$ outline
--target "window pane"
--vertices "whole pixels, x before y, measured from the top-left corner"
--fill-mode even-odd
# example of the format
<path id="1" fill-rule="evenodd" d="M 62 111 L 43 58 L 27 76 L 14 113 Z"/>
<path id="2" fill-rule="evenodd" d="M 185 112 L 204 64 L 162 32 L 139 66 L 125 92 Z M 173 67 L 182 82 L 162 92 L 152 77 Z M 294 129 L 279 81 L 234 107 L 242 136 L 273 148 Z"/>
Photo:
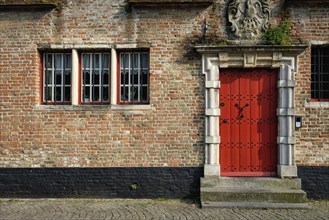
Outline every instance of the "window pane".
<path id="1" fill-rule="evenodd" d="M 317 72 L 316 65 L 311 65 L 311 72 L 313 73 Z"/>
<path id="2" fill-rule="evenodd" d="M 65 64 L 65 69 L 71 69 L 71 54 L 65 54 L 65 61 L 64 66 Z"/>
<path id="3" fill-rule="evenodd" d="M 64 75 L 65 79 L 65 85 L 71 85 L 71 71 L 65 71 L 65 77 Z"/>
<path id="4" fill-rule="evenodd" d="M 63 89 L 65 89 L 64 93 L 65 95 L 65 99 L 63 100 L 67 102 L 71 100 L 71 87 L 66 87 Z"/>
<path id="5" fill-rule="evenodd" d="M 44 95 L 44 101 L 52 101 L 52 87 L 44 87 L 45 94 Z"/>
<path id="6" fill-rule="evenodd" d="M 103 54 L 102 64 L 103 68 L 107 68 L 108 70 L 109 66 L 109 54 Z"/>
<path id="7" fill-rule="evenodd" d="M 61 85 L 62 83 L 62 72 L 59 70 L 60 71 L 56 70 L 55 73 L 55 82 L 57 85 Z"/>
<path id="8" fill-rule="evenodd" d="M 133 74 L 131 76 L 131 83 L 136 85 L 137 84 L 139 83 L 138 77 L 139 79 L 138 70 L 134 70 Z"/>
<path id="9" fill-rule="evenodd" d="M 94 54 L 93 59 L 93 68 L 95 69 L 99 69 L 100 67 L 100 65 L 99 54 Z"/>
<path id="10" fill-rule="evenodd" d="M 320 90 L 328 90 L 327 85 L 328 87 L 328 83 L 324 82 L 321 82 L 320 85 Z"/>
<path id="11" fill-rule="evenodd" d="M 142 56 L 141 66 L 144 68 L 149 68 L 149 58 L 148 53 L 143 53 Z"/>
<path id="12" fill-rule="evenodd" d="M 47 54 L 47 56 L 45 56 L 45 58 L 46 68 L 51 69 L 52 67 L 52 54 Z"/>
<path id="13" fill-rule="evenodd" d="M 56 53 L 54 62 L 55 64 L 55 68 L 58 69 L 62 69 L 62 54 L 57 54 Z"/>
<path id="14" fill-rule="evenodd" d="M 323 74 L 322 79 L 324 82 L 328 82 L 329 80 L 329 73 L 327 74 Z"/>
<path id="15" fill-rule="evenodd" d="M 103 74 L 103 83 L 104 85 L 108 85 L 109 83 L 109 72 L 108 71 L 104 71 Z"/>
<path id="16" fill-rule="evenodd" d="M 94 70 L 96 71 L 92 71 L 94 72 L 93 79 L 93 84 L 95 85 L 96 84 L 100 84 L 100 75 L 98 70 Z"/>
<path id="17" fill-rule="evenodd" d="M 121 67 L 124 68 L 129 68 L 129 54 L 127 53 L 122 53 L 121 56 Z"/>
<path id="18" fill-rule="evenodd" d="M 127 69 L 126 72 L 122 72 L 121 77 L 121 84 L 123 84 L 127 85 L 129 83 L 128 78 L 128 73 L 129 73 Z"/>
<path id="19" fill-rule="evenodd" d="M 121 89 L 121 100 L 123 101 L 127 101 L 128 99 L 128 88 L 124 86 L 122 86 Z"/>
<path id="20" fill-rule="evenodd" d="M 102 93 L 103 97 L 103 101 L 108 102 L 109 100 L 109 87 L 103 87 L 103 92 Z"/>
<path id="21" fill-rule="evenodd" d="M 139 101 L 138 98 L 138 87 L 136 86 L 132 87 L 131 86 L 131 91 L 130 98 L 134 101 Z"/>
<path id="22" fill-rule="evenodd" d="M 323 98 L 325 99 L 329 99 L 329 91 L 324 91 L 323 94 Z M 329 85 L 328 84 L 328 86 L 329 86 Z"/>
<path id="23" fill-rule="evenodd" d="M 55 87 L 55 101 L 57 101 L 61 102 L 62 100 L 62 87 Z"/>
<path id="24" fill-rule="evenodd" d="M 93 86 L 93 100 L 91 101 L 102 101 L 100 99 L 99 86 L 95 86 L 94 88 Z"/>
<path id="25" fill-rule="evenodd" d="M 135 69 L 137 69 L 139 66 L 139 53 L 133 53 L 132 65 L 131 66 Z"/>
<path id="26" fill-rule="evenodd" d="M 142 84 L 144 84 L 144 85 L 148 83 L 148 75 L 146 71 L 143 71 L 141 78 L 142 76 Z"/>
<path id="27" fill-rule="evenodd" d="M 88 102 L 91 101 L 90 92 L 90 88 L 91 87 L 88 86 L 84 87 L 83 94 L 83 100 L 84 102 Z"/>
<path id="28" fill-rule="evenodd" d="M 148 100 L 148 87 L 147 86 L 143 86 L 141 90 L 142 90 L 141 95 L 141 101 L 147 102 Z"/>
<path id="29" fill-rule="evenodd" d="M 90 82 L 90 75 L 89 71 L 85 71 L 83 75 L 83 84 L 88 84 L 89 86 Z"/>
<path id="30" fill-rule="evenodd" d="M 52 71 L 50 70 L 49 69 L 46 73 L 45 80 L 45 84 L 52 84 Z"/>
<path id="31" fill-rule="evenodd" d="M 83 54 L 83 62 L 82 60 L 83 64 L 83 69 L 90 68 L 90 58 L 89 54 Z"/>

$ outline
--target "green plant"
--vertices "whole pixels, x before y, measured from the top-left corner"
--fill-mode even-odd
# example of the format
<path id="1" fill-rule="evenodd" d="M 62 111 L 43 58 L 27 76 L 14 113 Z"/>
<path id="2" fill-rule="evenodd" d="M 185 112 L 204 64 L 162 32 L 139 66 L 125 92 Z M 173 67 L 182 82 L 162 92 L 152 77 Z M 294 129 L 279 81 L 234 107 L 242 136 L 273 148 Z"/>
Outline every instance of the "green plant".
<path id="1" fill-rule="evenodd" d="M 130 187 L 132 190 L 136 190 L 138 185 L 136 184 L 138 183 L 132 183 L 130 186 Z"/>
<path id="2" fill-rule="evenodd" d="M 291 22 L 288 20 L 283 20 L 279 25 L 275 27 L 271 27 L 265 31 L 265 32 L 262 37 L 266 42 L 267 44 L 272 45 L 291 45 L 291 41 L 289 35 L 289 31 L 291 27 Z"/>

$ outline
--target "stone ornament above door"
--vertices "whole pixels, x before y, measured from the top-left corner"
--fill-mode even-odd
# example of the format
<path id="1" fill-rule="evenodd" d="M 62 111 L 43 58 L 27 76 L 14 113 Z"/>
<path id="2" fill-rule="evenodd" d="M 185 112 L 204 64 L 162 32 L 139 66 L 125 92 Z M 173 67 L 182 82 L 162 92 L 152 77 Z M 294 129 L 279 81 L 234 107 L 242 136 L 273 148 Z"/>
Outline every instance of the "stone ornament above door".
<path id="1" fill-rule="evenodd" d="M 270 0 L 230 0 L 230 3 L 228 7 L 228 25 L 230 26 L 230 30 L 236 38 L 249 40 L 259 36 L 261 32 L 266 30 L 269 26 L 270 10 Z"/>

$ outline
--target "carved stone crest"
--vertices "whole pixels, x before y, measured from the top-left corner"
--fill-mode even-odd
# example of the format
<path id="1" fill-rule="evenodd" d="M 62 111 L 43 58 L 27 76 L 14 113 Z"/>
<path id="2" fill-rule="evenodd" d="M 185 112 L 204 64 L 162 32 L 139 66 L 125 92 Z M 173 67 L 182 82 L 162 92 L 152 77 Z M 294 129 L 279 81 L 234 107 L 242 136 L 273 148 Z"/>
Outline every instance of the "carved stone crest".
<path id="1" fill-rule="evenodd" d="M 270 0 L 231 0 L 231 1 L 228 7 L 228 20 L 230 27 L 230 29 L 235 36 L 235 37 L 243 39 L 251 39 L 255 37 L 268 28 L 269 21 L 270 15 Z"/>

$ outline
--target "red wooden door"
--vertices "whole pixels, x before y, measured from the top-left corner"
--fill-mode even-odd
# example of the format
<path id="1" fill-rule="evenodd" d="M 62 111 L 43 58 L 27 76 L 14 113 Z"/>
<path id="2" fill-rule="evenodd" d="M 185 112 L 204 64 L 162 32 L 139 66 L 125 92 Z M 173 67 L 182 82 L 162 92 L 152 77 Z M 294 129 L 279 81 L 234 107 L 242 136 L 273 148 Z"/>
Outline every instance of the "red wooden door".
<path id="1" fill-rule="evenodd" d="M 277 117 L 276 113 L 277 103 L 277 89 L 278 71 L 273 69 L 227 69 L 220 72 L 221 89 L 220 90 L 220 107 L 221 111 L 220 124 L 220 134 L 221 138 L 220 151 L 221 176 L 275 176 L 277 163 Z"/>

